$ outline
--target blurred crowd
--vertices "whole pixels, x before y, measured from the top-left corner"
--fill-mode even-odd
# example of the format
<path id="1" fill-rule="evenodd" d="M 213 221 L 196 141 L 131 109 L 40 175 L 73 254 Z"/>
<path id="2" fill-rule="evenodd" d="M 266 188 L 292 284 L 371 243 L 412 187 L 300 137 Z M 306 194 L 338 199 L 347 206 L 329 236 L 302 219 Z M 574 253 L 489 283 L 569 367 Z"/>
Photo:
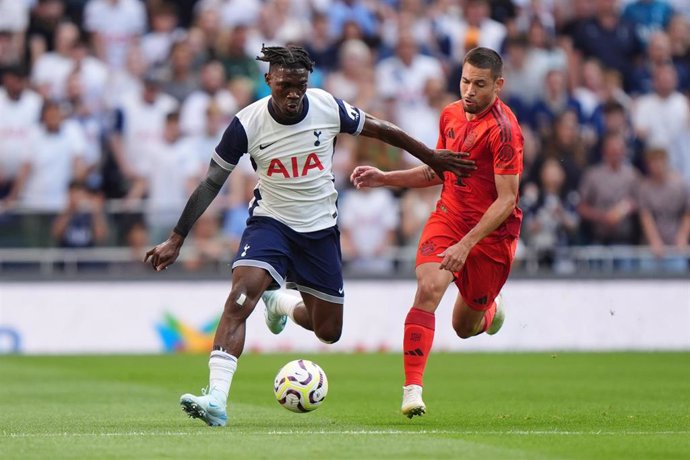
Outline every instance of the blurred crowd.
<path id="1" fill-rule="evenodd" d="M 223 130 L 238 110 L 270 93 L 263 79 L 267 64 L 254 60 L 262 46 L 297 44 L 306 47 L 317 64 L 309 85 L 322 88 L 374 115 L 388 119 L 431 147 L 436 145 L 440 110 L 458 97 L 462 58 L 467 50 L 482 45 L 499 51 L 504 59 L 506 84 L 501 96 L 518 116 L 525 136 L 525 171 L 522 177 L 520 205 L 525 214 L 521 243 L 546 268 L 569 271 L 568 248 L 581 245 L 646 246 L 652 256 L 639 262 L 620 260 L 648 270 L 687 271 L 690 221 L 690 2 L 683 0 L 0 0 L 0 247 L 63 247 L 128 246 L 139 258 L 147 246 L 166 239 L 189 195 L 203 175 Z M 394 269 L 394 248 L 413 247 L 439 194 L 439 189 L 353 191 L 347 180 L 354 166 L 367 163 L 387 170 L 417 165 L 411 155 L 371 139 L 344 136 L 338 142 L 334 158 L 344 256 L 351 270 L 385 274 Z M 186 259 L 187 268 L 195 269 L 226 256 L 237 247 L 256 177 L 248 159 L 243 159 L 219 198 L 197 224 L 188 242 L 195 256 Z"/>

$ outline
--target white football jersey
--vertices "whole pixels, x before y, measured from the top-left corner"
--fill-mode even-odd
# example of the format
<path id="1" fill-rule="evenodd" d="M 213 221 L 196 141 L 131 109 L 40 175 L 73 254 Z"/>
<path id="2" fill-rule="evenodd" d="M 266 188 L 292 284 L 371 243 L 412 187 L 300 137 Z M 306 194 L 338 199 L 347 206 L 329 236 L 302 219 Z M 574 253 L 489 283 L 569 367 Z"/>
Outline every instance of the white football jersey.
<path id="1" fill-rule="evenodd" d="M 270 95 L 246 107 L 237 114 L 226 130 L 213 155 L 213 159 L 226 170 L 232 170 L 243 154 L 249 153 L 259 178 L 250 207 L 250 215 L 272 217 L 298 232 L 312 232 L 335 226 L 337 217 L 336 201 L 337 197 L 332 170 L 332 160 L 337 134 L 344 133 L 358 135 L 364 126 L 365 113 L 321 89 L 308 89 L 304 98 L 302 117 L 291 124 L 280 124 L 275 119 Z"/>

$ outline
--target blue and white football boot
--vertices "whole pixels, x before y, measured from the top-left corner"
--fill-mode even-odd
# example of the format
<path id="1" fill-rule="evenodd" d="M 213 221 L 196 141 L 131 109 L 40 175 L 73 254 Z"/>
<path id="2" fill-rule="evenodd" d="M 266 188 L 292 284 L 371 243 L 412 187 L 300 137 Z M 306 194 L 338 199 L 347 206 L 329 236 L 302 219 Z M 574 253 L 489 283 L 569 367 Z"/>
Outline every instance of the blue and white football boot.
<path id="1" fill-rule="evenodd" d="M 204 388 L 202 391 L 202 396 L 197 396 L 190 394 L 185 394 L 180 397 L 180 404 L 184 412 L 192 418 L 200 419 L 210 426 L 225 426 L 227 422 L 226 405 L 221 403 Z"/>

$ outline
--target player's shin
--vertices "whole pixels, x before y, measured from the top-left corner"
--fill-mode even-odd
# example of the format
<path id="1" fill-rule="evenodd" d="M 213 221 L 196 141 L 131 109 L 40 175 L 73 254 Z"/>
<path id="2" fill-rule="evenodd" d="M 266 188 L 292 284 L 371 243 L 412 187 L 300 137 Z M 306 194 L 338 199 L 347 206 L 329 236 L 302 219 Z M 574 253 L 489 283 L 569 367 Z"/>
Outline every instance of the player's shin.
<path id="1" fill-rule="evenodd" d="M 435 327 L 435 314 L 413 307 L 408 313 L 405 322 L 403 345 L 404 355 L 405 385 L 416 385 L 423 386 L 423 376 L 427 361 L 433 342 Z"/>
<path id="2" fill-rule="evenodd" d="M 232 380 L 237 367 L 237 358 L 220 349 L 214 349 L 211 353 L 209 361 L 210 376 L 209 379 L 209 394 L 215 398 L 220 403 L 224 406 L 227 405 L 227 399 Z"/>

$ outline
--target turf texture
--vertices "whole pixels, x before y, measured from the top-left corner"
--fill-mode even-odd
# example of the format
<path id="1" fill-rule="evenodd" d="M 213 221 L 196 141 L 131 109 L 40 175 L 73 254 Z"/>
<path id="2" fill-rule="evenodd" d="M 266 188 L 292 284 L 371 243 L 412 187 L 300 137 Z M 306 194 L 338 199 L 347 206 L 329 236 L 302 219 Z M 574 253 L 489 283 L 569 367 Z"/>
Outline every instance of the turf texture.
<path id="1" fill-rule="evenodd" d="M 186 417 L 177 405 L 180 393 L 198 392 L 207 381 L 207 356 L 195 355 L 38 357 L 0 356 L 0 459 L 216 459 L 235 458 L 452 459 L 690 459 L 690 353 L 611 353 L 433 354 L 428 365 L 424 397 L 429 412 L 423 417 L 409 420 L 400 415 L 402 361 L 398 354 L 243 355 L 231 391 L 228 427 L 213 429 Z M 322 366 L 329 378 L 330 392 L 323 406 L 311 414 L 294 414 L 278 406 L 272 394 L 274 373 L 286 362 L 298 357 L 312 359 Z"/>

